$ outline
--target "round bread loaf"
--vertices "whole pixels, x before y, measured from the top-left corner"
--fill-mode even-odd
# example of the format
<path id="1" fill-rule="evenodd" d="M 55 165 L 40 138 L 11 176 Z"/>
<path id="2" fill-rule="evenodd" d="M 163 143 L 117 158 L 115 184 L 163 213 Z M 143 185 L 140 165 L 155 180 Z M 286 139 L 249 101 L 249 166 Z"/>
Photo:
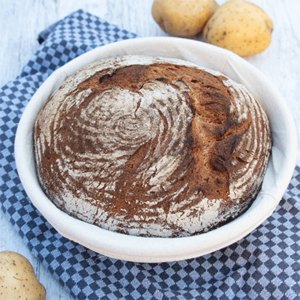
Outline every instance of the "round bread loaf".
<path id="1" fill-rule="evenodd" d="M 34 132 L 37 173 L 42 188 L 49 199 L 59 208 L 73 217 L 109 230 L 132 235 L 154 237 L 177 237 L 188 236 L 209 231 L 237 217 L 249 207 L 261 188 L 271 149 L 271 138 L 268 119 L 262 107 L 243 86 L 219 73 L 204 69 L 182 60 L 141 56 L 125 56 L 99 61 L 87 66 L 68 78 L 49 99 L 39 114 L 35 125 Z"/>

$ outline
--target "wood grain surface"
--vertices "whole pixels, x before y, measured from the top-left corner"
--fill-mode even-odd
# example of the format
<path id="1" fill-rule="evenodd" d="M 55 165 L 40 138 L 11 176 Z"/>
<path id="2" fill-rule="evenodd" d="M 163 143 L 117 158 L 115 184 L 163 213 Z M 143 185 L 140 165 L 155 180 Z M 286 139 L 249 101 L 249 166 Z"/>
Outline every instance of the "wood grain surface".
<path id="1" fill-rule="evenodd" d="M 38 33 L 63 17 L 79 9 L 89 12 L 123 28 L 135 33 L 142 37 L 153 36 L 167 36 L 154 21 L 151 15 L 152 0 L 88 0 L 82 1 L 76 0 L 72 1 L 62 0 L 0 0 L 0 47 L 2 55 L 0 57 L 0 85 L 3 85 L 17 76 L 22 68 L 39 47 L 37 40 Z M 299 18 L 300 0 L 251 0 L 266 11 L 274 22 L 274 29 L 272 42 L 268 49 L 260 54 L 244 58 L 262 71 L 278 88 L 286 100 L 292 112 L 297 128 L 300 128 L 300 102 L 299 98 L 300 90 L 300 25 Z M 47 291 L 47 299 L 62 300 L 73 299 L 70 295 L 35 258 L 24 244 L 17 232 L 0 210 L 0 251 L 9 250 L 18 252 L 27 257 L 34 267 L 39 280 L 45 287 Z M 217 0 L 218 4 L 223 4 L 227 0 Z M 300 163 L 299 148 L 298 149 L 298 164 Z M 299 140 L 300 134 L 298 131 Z"/>

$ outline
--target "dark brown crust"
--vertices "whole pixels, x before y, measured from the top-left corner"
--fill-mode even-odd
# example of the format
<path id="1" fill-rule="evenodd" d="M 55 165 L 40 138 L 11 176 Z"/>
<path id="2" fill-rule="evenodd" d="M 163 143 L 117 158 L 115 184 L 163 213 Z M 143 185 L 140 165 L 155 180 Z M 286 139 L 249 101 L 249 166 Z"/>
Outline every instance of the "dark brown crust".
<path id="1" fill-rule="evenodd" d="M 237 150 L 243 136 L 256 126 L 252 119 L 248 117 L 241 121 L 236 108 L 233 109 L 235 101 L 235 95 L 223 82 L 226 78 L 219 76 L 214 76 L 202 70 L 170 64 L 154 64 L 150 65 L 134 65 L 120 68 L 113 71 L 105 70 L 96 73 L 86 80 L 78 84 L 75 90 L 65 96 L 75 98 L 82 91 L 89 89 L 92 90 L 79 107 L 73 106 L 67 110 L 64 104 L 59 110 L 63 118 L 59 119 L 60 125 L 52 125 L 50 141 L 56 141 L 44 145 L 45 149 L 38 171 L 44 189 L 49 198 L 54 198 L 61 193 L 63 184 L 68 184 L 74 196 L 78 190 L 89 197 L 95 205 L 104 204 L 109 208 L 108 217 L 123 214 L 126 210 L 126 218 L 131 219 L 142 212 L 152 198 L 164 198 L 164 201 L 157 204 L 168 214 L 174 201 L 180 203 L 186 199 L 191 199 L 193 195 L 200 195 L 192 200 L 196 202 L 204 198 L 211 200 L 216 199 L 224 199 L 220 208 L 232 205 L 229 195 L 230 182 L 239 167 L 245 163 L 247 157 L 240 158 L 240 150 Z M 185 151 L 177 168 L 167 180 L 173 185 L 167 191 L 163 189 L 150 194 L 151 187 L 150 178 L 139 177 L 140 168 L 144 162 L 146 155 L 150 166 L 156 163 L 157 155 L 153 154 L 155 149 L 164 141 L 164 146 L 160 150 L 163 155 L 172 137 L 169 133 L 171 129 L 164 115 L 160 113 L 161 120 L 164 128 L 162 134 L 140 145 L 133 154 L 127 157 L 122 169 L 117 168 L 108 177 L 99 179 L 95 173 L 94 181 L 102 184 L 101 188 L 92 189 L 88 188 L 81 182 L 68 177 L 66 183 L 66 173 L 60 171 L 55 162 L 62 153 L 66 156 L 66 145 L 75 155 L 68 163 L 76 171 L 76 155 L 87 153 L 96 155 L 103 146 L 97 137 L 91 142 L 92 133 L 81 126 L 83 121 L 78 118 L 78 110 L 85 110 L 93 99 L 104 92 L 118 87 L 138 94 L 141 89 L 149 82 L 157 82 L 162 84 L 169 85 L 178 90 L 184 95 L 183 100 L 194 116 L 186 127 L 184 141 Z M 239 202 L 249 201 L 258 191 L 260 184 L 245 191 Z M 35 128 L 35 137 L 43 134 L 43 119 L 38 119 Z M 106 188 L 106 179 L 109 183 L 112 177 L 117 178 L 115 185 L 115 190 L 108 192 Z M 265 164 L 257 164 L 253 173 L 264 173 Z M 81 166 L 80 172 L 89 172 L 90 161 L 86 164 L 86 169 Z M 132 205 L 132 198 L 140 200 L 138 205 Z M 180 195 L 174 199 L 173 194 L 181 189 Z M 59 152 L 52 150 L 53 143 L 58 148 Z M 191 207 L 195 203 L 187 203 L 186 208 Z M 94 125 L 84 120 L 87 127 Z M 47 103 L 56 100 L 52 96 Z M 128 147 L 124 145 L 122 149 L 127 152 Z M 177 235 L 180 229 L 173 227 Z M 115 175 L 122 170 L 122 176 Z M 232 163 L 238 160 L 238 166 Z M 64 203 L 59 206 L 64 210 Z M 173 155 L 171 149 L 168 155 Z M 264 153 L 268 155 L 269 148 Z M 104 195 L 110 194 L 109 199 Z M 97 218 L 93 223 L 98 224 Z M 181 210 L 186 210 L 184 205 Z M 127 233 L 126 227 L 123 233 Z M 147 223 L 146 219 L 142 222 Z"/>

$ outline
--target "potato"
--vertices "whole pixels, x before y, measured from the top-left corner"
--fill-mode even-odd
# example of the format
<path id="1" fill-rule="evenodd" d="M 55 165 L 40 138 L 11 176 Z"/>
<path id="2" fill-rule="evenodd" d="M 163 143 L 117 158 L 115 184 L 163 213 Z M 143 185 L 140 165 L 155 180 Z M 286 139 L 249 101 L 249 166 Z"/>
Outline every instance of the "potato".
<path id="1" fill-rule="evenodd" d="M 271 43 L 273 27 L 273 23 L 269 16 L 259 7 L 252 3 L 242 0 L 230 0 L 218 8 L 208 22 L 207 22 L 203 31 L 204 41 L 209 43 L 232 51 L 241 56 L 246 56 L 263 52 Z"/>
<path id="2" fill-rule="evenodd" d="M 202 31 L 206 22 L 212 15 L 218 6 L 215 0 L 190 0 L 186 1 L 180 0 L 154 0 L 152 7 L 152 15 L 157 24 L 161 27 L 162 30 L 169 34 L 173 36 L 190 38 L 194 38 L 198 33 Z"/>
<path id="3" fill-rule="evenodd" d="M 25 299 L 30 300 L 45 300 L 46 295 L 46 291 L 44 287 L 37 279 L 35 275 L 34 270 L 32 266 L 28 260 L 23 256 L 15 252 L 8 251 L 0 252 L 0 299 L 3 300 Z"/>

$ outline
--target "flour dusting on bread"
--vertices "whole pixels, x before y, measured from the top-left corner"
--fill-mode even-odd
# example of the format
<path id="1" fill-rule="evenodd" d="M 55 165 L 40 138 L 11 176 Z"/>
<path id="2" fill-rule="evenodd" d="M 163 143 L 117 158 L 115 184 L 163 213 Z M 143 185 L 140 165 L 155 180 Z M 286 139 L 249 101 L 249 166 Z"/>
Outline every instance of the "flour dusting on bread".
<path id="1" fill-rule="evenodd" d="M 260 189 L 270 155 L 271 139 L 268 119 L 263 109 L 246 88 L 218 72 L 204 69 L 183 60 L 141 56 L 125 56 L 99 61 L 87 66 L 68 78 L 50 98 L 40 112 L 36 121 L 34 133 L 37 171 L 41 185 L 46 195 L 61 209 L 72 216 L 105 229 L 132 235 L 158 237 L 181 237 L 207 232 L 237 217 L 249 207 Z"/>

